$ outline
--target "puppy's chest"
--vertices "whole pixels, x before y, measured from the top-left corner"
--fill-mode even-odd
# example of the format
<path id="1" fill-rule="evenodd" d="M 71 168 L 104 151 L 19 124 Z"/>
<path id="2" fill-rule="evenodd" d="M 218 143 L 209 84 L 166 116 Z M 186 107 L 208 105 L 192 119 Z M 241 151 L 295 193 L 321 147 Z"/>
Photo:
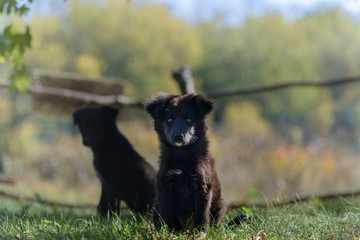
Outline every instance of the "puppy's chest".
<path id="1" fill-rule="evenodd" d="M 160 181 L 164 184 L 167 189 L 176 194 L 177 192 L 179 195 L 188 196 L 192 192 L 200 190 L 201 178 L 197 169 L 196 163 L 189 161 L 184 161 L 184 159 L 179 159 L 174 158 L 170 159 L 166 159 L 160 166 L 160 170 L 159 172 L 161 175 Z"/>
<path id="2" fill-rule="evenodd" d="M 179 169 L 173 168 L 175 169 L 170 169 L 166 172 L 164 174 L 162 178 L 162 181 L 168 186 L 169 190 L 172 190 L 176 192 L 180 192 L 193 191 L 199 188 L 200 181 L 199 176 L 200 175 L 195 172 L 190 172 Z"/>
<path id="3" fill-rule="evenodd" d="M 161 181 L 164 185 L 167 190 L 174 198 L 177 211 L 178 215 L 187 215 L 191 213 L 194 207 L 194 199 L 197 192 L 201 190 L 201 182 L 198 174 L 194 171 L 189 171 L 184 169 L 176 168 L 171 168 L 166 171 L 161 179 Z"/>
<path id="4" fill-rule="evenodd" d="M 189 215 L 193 211 L 194 205 L 195 194 L 200 190 L 200 185 L 199 181 L 198 174 L 184 171 L 179 169 L 170 169 L 164 176 L 164 181 L 169 192 L 173 195 L 176 207 L 176 211 L 179 216 L 185 216 Z"/>
<path id="5" fill-rule="evenodd" d="M 117 179 L 121 177 L 126 169 L 123 168 L 125 167 L 121 165 L 119 161 L 117 161 L 114 159 L 108 158 L 110 159 L 94 159 L 93 163 L 95 170 L 96 174 L 102 183 L 106 183 L 105 182 L 115 178 Z"/>

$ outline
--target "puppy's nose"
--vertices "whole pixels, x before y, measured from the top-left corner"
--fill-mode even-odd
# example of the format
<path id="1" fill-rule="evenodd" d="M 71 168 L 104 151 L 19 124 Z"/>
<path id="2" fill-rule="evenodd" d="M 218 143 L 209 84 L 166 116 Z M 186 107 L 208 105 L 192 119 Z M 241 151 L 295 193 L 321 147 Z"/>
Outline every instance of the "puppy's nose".
<path id="1" fill-rule="evenodd" d="M 181 134 L 175 134 L 174 137 L 174 141 L 176 142 L 180 142 L 184 139 L 183 138 Z"/>

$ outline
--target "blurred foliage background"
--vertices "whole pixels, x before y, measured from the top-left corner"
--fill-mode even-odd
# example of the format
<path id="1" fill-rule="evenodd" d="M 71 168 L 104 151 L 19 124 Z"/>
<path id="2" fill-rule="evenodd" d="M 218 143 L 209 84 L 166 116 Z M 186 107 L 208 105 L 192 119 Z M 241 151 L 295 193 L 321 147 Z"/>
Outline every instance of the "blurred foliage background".
<path id="1" fill-rule="evenodd" d="M 29 23 L 32 36 L 31 48 L 26 52 L 24 58 L 28 69 L 38 68 L 51 70 L 75 72 L 91 76 L 108 76 L 126 79 L 125 95 L 144 99 L 159 91 L 179 93 L 177 85 L 171 78 L 171 70 L 185 63 L 192 67 L 197 91 L 276 83 L 306 79 L 318 79 L 360 75 L 360 21 L 336 6 L 318 6 L 299 18 L 288 20 L 279 12 L 269 11 L 257 16 L 248 15 L 244 21 L 234 24 L 227 23 L 224 15 L 219 14 L 210 19 L 190 22 L 175 16 L 165 5 L 151 1 L 79 0 L 69 0 L 55 3 L 57 10 L 50 14 L 35 14 L 25 22 L 15 15 L 0 15 L 0 25 L 11 22 L 13 29 L 26 32 Z M 328 88 L 315 89 L 307 88 L 297 88 L 244 96 L 228 97 L 215 100 L 216 110 L 210 121 L 209 138 L 227 201 L 271 199 L 284 196 L 360 188 L 359 160 L 360 146 L 360 97 L 358 84 Z M 19 184 L 14 187 L 3 186 L 17 192 L 28 193 L 38 192 L 45 196 L 87 202 L 97 202 L 100 188 L 92 166 L 91 152 L 81 144 L 79 133 L 71 123 L 71 114 L 74 109 L 69 109 L 69 119 L 35 114 L 31 106 L 31 96 L 0 89 L 0 171 L 19 177 Z M 127 109 L 119 127 L 143 156 L 157 168 L 158 142 L 149 117 L 141 110 Z M 11 71 L 11 62 L 4 62 L 0 67 L 0 77 L 5 78 Z"/>

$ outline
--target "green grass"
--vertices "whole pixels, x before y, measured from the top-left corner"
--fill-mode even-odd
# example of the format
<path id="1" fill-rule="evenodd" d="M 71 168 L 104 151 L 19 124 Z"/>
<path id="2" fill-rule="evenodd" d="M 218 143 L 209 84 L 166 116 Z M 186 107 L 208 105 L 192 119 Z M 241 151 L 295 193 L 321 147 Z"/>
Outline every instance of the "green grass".
<path id="1" fill-rule="evenodd" d="M 135 216 L 128 210 L 123 210 L 119 216 L 103 219 L 97 218 L 94 210 L 54 208 L 38 204 L 22 203 L 0 198 L 0 239 L 15 239 L 21 237 L 21 239 L 195 239 L 199 239 L 203 237 L 195 232 L 187 231 L 179 233 L 172 233 L 164 229 L 156 229 L 150 216 L 141 217 Z M 318 200 L 279 207 L 272 206 L 257 208 L 251 208 L 251 216 L 252 220 L 248 223 L 232 229 L 225 224 L 218 227 L 211 227 L 206 234 L 206 239 L 258 239 L 294 239 L 360 239 L 360 198 L 340 199 L 322 202 Z M 227 222 L 236 215 L 241 213 L 241 209 L 228 210 L 225 220 Z"/>

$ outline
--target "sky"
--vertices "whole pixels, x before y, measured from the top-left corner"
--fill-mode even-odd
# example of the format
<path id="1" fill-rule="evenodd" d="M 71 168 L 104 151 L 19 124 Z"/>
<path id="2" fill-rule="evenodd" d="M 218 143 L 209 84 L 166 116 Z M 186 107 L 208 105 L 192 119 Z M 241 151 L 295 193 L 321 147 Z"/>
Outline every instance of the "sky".
<path id="1" fill-rule="evenodd" d="M 211 19 L 214 15 L 214 13 L 220 13 L 225 16 L 228 22 L 231 23 L 236 24 L 243 21 L 247 15 L 258 16 L 262 15 L 265 12 L 281 12 L 287 20 L 291 21 L 301 17 L 315 8 L 329 6 L 338 6 L 344 9 L 349 14 L 359 19 L 360 19 L 360 0 L 180 0 L 176 1 L 172 0 L 154 0 L 152 1 L 162 3 L 168 6 L 174 14 L 191 22 L 201 19 Z"/>
<path id="2" fill-rule="evenodd" d="M 151 0 L 153 2 L 166 5 L 174 15 L 191 23 L 201 20 L 209 20 L 216 15 L 221 15 L 230 24 L 238 24 L 245 20 L 247 16 L 259 16 L 267 12 L 281 13 L 285 18 L 286 20 L 291 21 L 302 17 L 316 8 L 320 8 L 328 6 L 338 6 L 345 10 L 350 15 L 360 20 L 360 0 Z M 33 16 L 37 13 L 44 14 L 51 14 L 59 10 L 64 5 L 71 0 L 61 1 L 63 0 L 35 0 L 30 15 Z M 119 1 L 128 1 L 136 3 L 147 2 L 150 0 L 118 0 Z M 88 1 L 92 0 L 84 0 Z"/>

